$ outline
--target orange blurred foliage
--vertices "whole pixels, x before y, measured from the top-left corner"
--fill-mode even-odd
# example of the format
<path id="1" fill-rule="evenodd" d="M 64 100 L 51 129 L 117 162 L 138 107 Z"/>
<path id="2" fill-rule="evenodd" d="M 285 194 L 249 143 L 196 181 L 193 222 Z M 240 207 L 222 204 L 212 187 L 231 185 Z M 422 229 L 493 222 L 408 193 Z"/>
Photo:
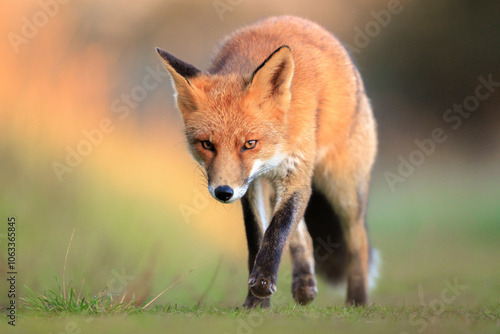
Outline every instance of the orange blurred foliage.
<path id="1" fill-rule="evenodd" d="M 68 153 L 68 147 L 77 150 L 79 144 L 86 140 L 83 131 L 97 129 L 103 119 L 111 120 L 112 132 L 105 133 L 87 156 L 83 156 L 81 164 L 73 168 L 71 173 L 63 173 L 63 181 L 77 173 L 94 173 L 106 180 L 120 193 L 128 193 L 162 203 L 171 210 L 178 221 L 164 223 L 181 224 L 212 241 L 214 245 L 231 250 L 233 255 L 245 253 L 242 222 L 238 204 L 224 210 L 209 197 L 201 176 L 197 175 L 195 164 L 189 156 L 185 147 L 181 129 L 168 124 L 164 118 L 145 120 L 146 136 L 139 128 L 134 113 L 140 113 L 142 106 L 123 119 L 113 115 L 111 103 L 115 99 L 109 78 L 109 73 L 119 56 L 114 48 L 107 48 L 105 44 L 90 41 L 75 43 L 76 33 L 80 18 L 77 12 L 60 5 L 59 12 L 45 24 L 37 28 L 38 32 L 26 40 L 22 33 L 22 27 L 26 20 L 33 22 L 34 15 L 43 9 L 38 2 L 11 2 L 9 10 L 4 10 L 0 15 L 0 30 L 5 37 L 0 44 L 2 79 L 0 83 L 0 126 L 9 144 L 23 149 L 20 154 L 28 157 L 43 152 L 47 159 L 33 162 L 40 168 L 47 168 L 52 160 L 64 164 Z M 12 43 L 13 33 L 18 35 L 24 42 L 18 44 Z M 54 174 L 54 183 L 59 182 Z"/>

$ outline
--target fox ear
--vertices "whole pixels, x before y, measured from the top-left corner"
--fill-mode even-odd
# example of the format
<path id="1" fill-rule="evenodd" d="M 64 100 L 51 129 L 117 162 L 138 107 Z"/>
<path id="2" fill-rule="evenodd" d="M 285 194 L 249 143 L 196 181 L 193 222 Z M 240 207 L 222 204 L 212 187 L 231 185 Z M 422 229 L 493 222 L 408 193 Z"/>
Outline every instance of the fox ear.
<path id="1" fill-rule="evenodd" d="M 202 72 L 196 68 L 196 67 L 177 58 L 171 54 L 156 47 L 157 52 L 162 59 L 173 80 L 172 84 L 176 92 L 176 98 L 178 106 L 182 113 L 188 112 L 196 110 L 195 91 L 195 87 L 192 86 L 189 79 L 196 77 Z"/>
<path id="2" fill-rule="evenodd" d="M 294 70 L 294 64 L 290 47 L 283 45 L 272 53 L 253 73 L 250 82 L 250 90 L 256 93 L 260 99 L 276 102 L 278 107 L 279 107 L 286 111 L 289 107 L 291 98 L 291 93 L 290 89 Z"/>

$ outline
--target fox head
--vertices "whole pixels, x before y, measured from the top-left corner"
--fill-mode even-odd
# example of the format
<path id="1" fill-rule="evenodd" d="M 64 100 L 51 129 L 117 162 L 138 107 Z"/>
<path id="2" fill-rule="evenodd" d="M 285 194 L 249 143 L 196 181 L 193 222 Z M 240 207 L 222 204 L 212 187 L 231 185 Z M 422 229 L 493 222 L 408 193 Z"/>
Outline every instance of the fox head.
<path id="1" fill-rule="evenodd" d="M 291 85 L 294 67 L 291 51 L 288 46 L 281 46 L 250 73 L 244 75 L 235 73 L 210 75 L 158 48 L 157 50 L 172 78 L 178 108 L 181 112 L 185 127 L 185 132 L 191 154 L 206 171 L 209 192 L 216 199 L 225 203 L 231 203 L 244 196 L 251 181 L 278 166 L 283 158 L 282 151 L 287 137 L 287 115 L 291 101 Z"/>

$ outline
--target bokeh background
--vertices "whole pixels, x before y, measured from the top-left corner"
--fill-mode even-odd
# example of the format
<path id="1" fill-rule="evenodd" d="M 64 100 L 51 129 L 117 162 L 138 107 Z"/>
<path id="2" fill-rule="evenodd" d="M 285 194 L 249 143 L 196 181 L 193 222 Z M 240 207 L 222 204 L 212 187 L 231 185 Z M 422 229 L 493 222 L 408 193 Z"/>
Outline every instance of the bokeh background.
<path id="1" fill-rule="evenodd" d="M 0 14 L 0 185 L 0 273 L 6 273 L 6 247 L 7 217 L 17 217 L 18 293 L 26 296 L 25 285 L 36 291 L 57 288 L 56 275 L 61 281 L 70 236 L 74 233 L 65 268 L 65 282 L 94 294 L 106 287 L 118 296 L 126 293 L 142 300 L 155 296 L 192 267 L 197 269 L 155 302 L 160 304 L 240 306 L 246 294 L 246 245 L 239 203 L 225 206 L 210 199 L 204 181 L 186 149 L 180 116 L 174 107 L 170 80 L 154 50 L 157 45 L 205 71 L 218 41 L 233 30 L 270 15 L 293 14 L 314 20 L 336 34 L 348 47 L 363 76 L 378 121 L 379 153 L 373 176 L 368 222 L 373 244 L 379 249 L 383 260 L 377 289 L 372 296 L 373 303 L 420 304 L 442 299 L 442 291 L 455 281 L 462 287 L 453 303 L 492 304 L 500 300 L 500 202 L 500 87 L 492 85 L 488 98 L 475 100 L 476 88 L 485 79 L 500 83 L 500 2 L 491 0 L 473 1 L 350 1 L 146 0 L 138 2 L 66 1 L 6 1 Z M 290 302 L 289 258 L 284 257 L 275 304 Z M 321 282 L 317 305 L 342 304 L 345 292 L 333 290 Z M 415 141 L 424 141 L 439 127 L 448 140 L 423 153 Z M 447 111 L 466 102 L 473 111 L 467 117 Z M 0 293 L 0 306 L 6 306 L 6 293 Z M 413 161 L 412 167 L 402 167 L 403 161 Z"/>

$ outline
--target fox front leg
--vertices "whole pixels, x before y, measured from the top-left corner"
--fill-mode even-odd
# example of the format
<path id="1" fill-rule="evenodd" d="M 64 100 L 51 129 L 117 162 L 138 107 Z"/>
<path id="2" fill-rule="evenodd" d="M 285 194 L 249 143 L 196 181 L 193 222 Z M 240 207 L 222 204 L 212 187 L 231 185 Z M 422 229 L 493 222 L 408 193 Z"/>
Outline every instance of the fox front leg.
<path id="1" fill-rule="evenodd" d="M 263 222 L 259 222 L 259 209 L 256 204 L 256 196 L 261 196 L 254 191 L 255 186 L 252 186 L 247 193 L 242 199 L 241 201 L 245 226 L 245 230 L 247 239 L 248 253 L 248 267 L 249 273 L 252 273 L 256 257 L 260 247 L 264 233 L 263 230 Z M 243 305 L 245 308 L 266 307 L 270 306 L 270 298 L 258 298 L 249 290 L 246 299 Z"/>
<path id="2" fill-rule="evenodd" d="M 287 199 L 283 200 L 274 215 L 269 226 L 266 231 L 262 240 L 259 251 L 256 257 L 254 266 L 249 278 L 249 288 L 252 294 L 259 298 L 269 298 L 276 290 L 277 279 L 282 253 L 291 231 L 295 225 L 302 217 L 310 194 L 310 190 L 303 190 L 292 193 Z"/>

